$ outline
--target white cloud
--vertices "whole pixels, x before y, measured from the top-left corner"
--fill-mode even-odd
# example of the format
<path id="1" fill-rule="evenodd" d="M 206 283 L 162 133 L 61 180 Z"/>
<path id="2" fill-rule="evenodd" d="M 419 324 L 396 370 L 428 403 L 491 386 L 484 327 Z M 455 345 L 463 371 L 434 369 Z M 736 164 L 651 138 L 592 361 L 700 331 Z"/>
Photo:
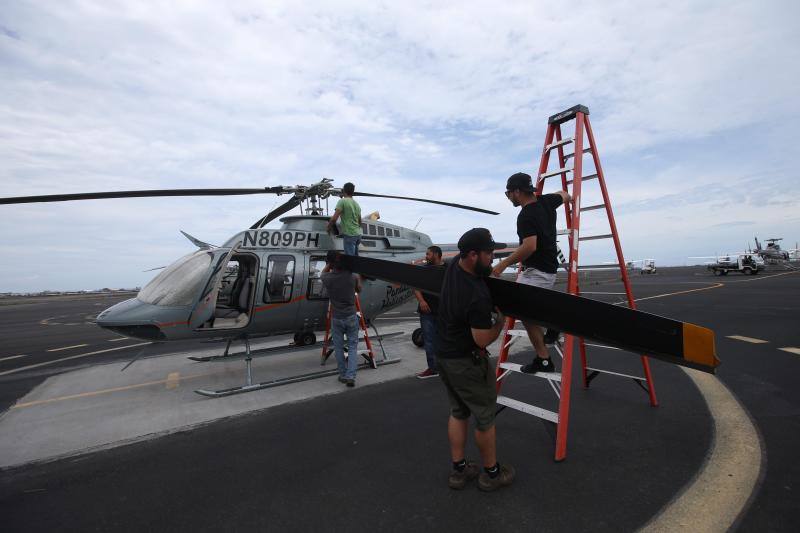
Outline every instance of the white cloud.
<path id="1" fill-rule="evenodd" d="M 576 103 L 588 104 L 628 256 L 657 256 L 669 241 L 668 260 L 677 261 L 685 247 L 735 243 L 749 230 L 725 221 L 756 220 L 753 230 L 797 235 L 798 189 L 786 144 L 798 109 L 793 92 L 797 85 L 800 44 L 794 22 L 800 9 L 795 2 L 663 3 L 649 6 L 623 1 L 596 3 L 509 2 L 389 3 L 335 2 L 320 5 L 293 2 L 175 3 L 74 1 L 47 5 L 20 2 L 5 6 L 0 25 L 0 194 L 7 196 L 116 189 L 262 186 L 309 183 L 323 176 L 355 181 L 362 191 L 429 197 L 501 210 L 496 218 L 427 206 L 384 201 L 364 202 L 366 212 L 378 207 L 386 220 L 412 226 L 419 220 L 435 240 L 453 242 L 466 227 L 485 224 L 500 238 L 513 238 L 514 213 L 501 194 L 504 178 L 517 170 L 536 168 L 547 116 Z M 178 228 L 219 243 L 266 212 L 276 199 L 238 197 L 221 199 L 122 200 L 64 205 L 4 206 L 0 220 L 0 238 L 7 249 L 24 250 L 25 267 L 16 260 L 2 263 L 0 289 L 92 288 L 98 279 L 115 286 L 142 282 L 140 271 L 180 256 L 187 248 Z M 64 254 L 84 259 L 83 266 L 55 277 L 50 265 Z M 66 245 L 72 252 L 45 248 Z M 587 215 L 585 230 L 594 229 Z"/>

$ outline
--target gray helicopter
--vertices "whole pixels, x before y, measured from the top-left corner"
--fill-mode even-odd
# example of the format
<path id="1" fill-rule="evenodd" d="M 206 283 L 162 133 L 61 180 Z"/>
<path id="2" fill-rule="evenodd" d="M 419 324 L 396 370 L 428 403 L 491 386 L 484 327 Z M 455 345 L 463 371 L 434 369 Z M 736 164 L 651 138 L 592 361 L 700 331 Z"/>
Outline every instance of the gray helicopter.
<path id="1" fill-rule="evenodd" d="M 773 238 L 764 240 L 767 244 L 766 248 L 763 248 L 757 238 L 758 237 L 754 237 L 756 248 L 755 253 L 758 253 L 765 260 L 773 262 L 788 261 L 790 258 L 789 251 L 782 250 L 778 242 L 784 239 L 780 238 Z"/>
<path id="2" fill-rule="evenodd" d="M 341 196 L 341 189 L 334 188 L 329 178 L 308 186 L 278 187 L 251 189 L 188 189 L 108 192 L 0 198 L 0 204 L 159 196 L 207 196 L 261 194 L 291 195 L 290 199 L 220 246 L 214 246 L 185 234 L 199 249 L 173 262 L 140 290 L 136 297 L 122 302 L 97 315 L 97 325 L 126 336 L 158 342 L 177 340 L 217 338 L 231 340 L 293 333 L 296 346 L 316 343 L 316 332 L 324 328 L 329 299 L 320 279 L 327 250 L 343 250 L 342 237 L 327 233 L 329 196 Z M 421 263 L 432 241 L 427 234 L 377 220 L 362 220 L 362 241 L 359 254 L 409 263 Z M 413 289 L 379 280 L 366 280 L 360 295 L 363 316 L 368 322 L 378 315 L 400 305 L 413 296 Z M 427 199 L 357 192 L 353 195 L 425 202 L 496 215 L 492 210 Z M 265 225 L 299 207 L 302 214 L 281 217 L 280 229 L 266 229 Z"/>

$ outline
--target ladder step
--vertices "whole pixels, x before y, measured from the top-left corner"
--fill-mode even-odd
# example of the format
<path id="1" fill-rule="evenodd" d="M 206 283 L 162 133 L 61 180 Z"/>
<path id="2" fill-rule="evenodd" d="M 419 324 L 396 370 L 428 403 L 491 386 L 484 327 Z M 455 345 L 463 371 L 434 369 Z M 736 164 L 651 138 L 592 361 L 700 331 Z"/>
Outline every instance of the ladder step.
<path id="1" fill-rule="evenodd" d="M 569 137 L 571 138 L 566 138 L 560 141 L 555 142 L 550 144 L 545 147 L 545 152 L 557 147 L 566 145 L 573 142 L 574 141 L 574 137 Z"/>
<path id="2" fill-rule="evenodd" d="M 614 375 L 622 377 L 634 379 L 635 380 L 644 382 L 647 378 L 636 376 L 605 370 L 590 367 L 586 367 L 586 370 L 605 374 Z"/>
<path id="3" fill-rule="evenodd" d="M 505 406 L 549 421 L 557 424 L 559 419 L 558 413 L 544 409 L 509 398 L 505 396 L 497 396 L 497 404 Z"/>
<path id="4" fill-rule="evenodd" d="M 517 372 L 522 374 L 545 379 L 552 381 L 556 381 L 560 382 L 562 378 L 561 373 L 554 372 L 550 373 L 541 373 L 541 372 L 530 374 L 522 372 L 522 365 L 516 363 L 504 362 L 499 364 L 500 368 L 513 372 Z"/>
<path id="5" fill-rule="evenodd" d="M 557 231 L 557 235 L 568 235 L 570 234 L 572 230 L 568 229 L 558 229 Z"/>
<path id="6" fill-rule="evenodd" d="M 546 178 L 562 174 L 566 172 L 572 172 L 573 169 L 569 168 L 559 168 L 559 169 L 546 173 L 541 174 L 539 177 L 539 181 L 546 179 Z"/>
<path id="7" fill-rule="evenodd" d="M 607 207 L 606 206 L 605 204 L 599 204 L 590 206 L 582 207 L 581 208 L 581 212 L 595 210 L 603 208 Z"/>
<path id="8" fill-rule="evenodd" d="M 571 154 L 566 154 L 564 157 L 564 162 L 565 162 L 571 158 L 575 157 L 575 153 L 569 153 Z M 592 152 L 592 148 L 587 148 L 583 150 L 582 151 L 583 154 L 590 153 Z"/>
<path id="9" fill-rule="evenodd" d="M 606 234 L 602 235 L 598 235 L 585 237 L 579 237 L 579 241 L 597 240 L 601 239 L 605 239 L 612 238 L 614 234 Z"/>
<path id="10" fill-rule="evenodd" d="M 598 174 L 594 173 L 596 174 L 581 177 L 582 182 L 585 181 L 589 180 L 596 179 L 598 178 Z M 572 184 L 574 180 L 567 180 L 567 185 Z"/>

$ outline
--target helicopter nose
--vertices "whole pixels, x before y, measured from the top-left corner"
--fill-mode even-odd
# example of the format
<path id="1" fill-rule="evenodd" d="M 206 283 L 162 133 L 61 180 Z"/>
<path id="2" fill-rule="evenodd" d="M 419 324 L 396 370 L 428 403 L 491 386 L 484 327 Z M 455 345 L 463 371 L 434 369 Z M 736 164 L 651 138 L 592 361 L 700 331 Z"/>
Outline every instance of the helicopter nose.
<path id="1" fill-rule="evenodd" d="M 119 303 L 101 312 L 97 317 L 96 321 L 97 325 L 103 328 L 125 336 L 146 340 L 156 341 L 165 340 L 166 336 L 156 324 L 152 323 L 153 310 L 151 305 L 141 302 L 136 297 Z"/>

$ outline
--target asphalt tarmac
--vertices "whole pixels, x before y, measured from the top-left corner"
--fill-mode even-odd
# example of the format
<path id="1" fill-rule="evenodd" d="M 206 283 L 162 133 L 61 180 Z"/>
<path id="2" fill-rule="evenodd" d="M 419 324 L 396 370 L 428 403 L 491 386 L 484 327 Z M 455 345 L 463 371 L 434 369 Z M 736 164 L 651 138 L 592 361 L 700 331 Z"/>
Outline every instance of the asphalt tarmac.
<path id="1" fill-rule="evenodd" d="M 448 451 L 445 429 L 447 406 L 443 388 L 437 380 L 403 379 L 276 407 L 159 438 L 81 456 L 5 470 L 0 477 L 0 512 L 7 531 L 84 530 L 347 530 L 562 531 L 567 530 L 626 531 L 638 529 L 692 483 L 705 464 L 714 436 L 714 424 L 702 395 L 683 371 L 669 364 L 652 361 L 660 407 L 650 408 L 645 394 L 629 380 L 600 376 L 587 391 L 580 388 L 575 373 L 568 459 L 560 464 L 552 462 L 552 440 L 543 422 L 507 409 L 498 418 L 499 458 L 516 466 L 519 478 L 512 487 L 493 494 L 479 493 L 474 485 L 459 493 L 447 489 Z M 700 269 L 661 269 L 657 275 L 632 278 L 639 308 L 715 329 L 721 366 L 717 375 L 750 413 L 762 437 L 765 460 L 762 477 L 736 527 L 743 531 L 793 531 L 800 471 L 794 457 L 800 437 L 800 393 L 794 383 L 800 363 L 800 275 L 781 272 L 713 278 Z M 88 317 L 116 301 L 76 300 L 0 308 L 2 343 L 0 391 L 5 408 L 50 374 L 115 359 L 127 360 L 139 350 L 135 347 L 103 352 L 106 346 L 129 345 L 92 326 Z M 621 284 L 593 278 L 582 283 L 583 295 L 614 302 L 623 300 Z M 637 374 L 638 358 L 590 351 L 591 364 Z M 519 380 L 508 383 L 503 392 L 525 401 L 552 402 L 552 395 Z M 382 317 L 387 324 L 414 316 L 409 305 L 395 315 Z M 49 363 L 56 359 L 92 352 L 100 353 Z M 424 355 L 419 351 L 419 368 L 424 367 Z"/>

